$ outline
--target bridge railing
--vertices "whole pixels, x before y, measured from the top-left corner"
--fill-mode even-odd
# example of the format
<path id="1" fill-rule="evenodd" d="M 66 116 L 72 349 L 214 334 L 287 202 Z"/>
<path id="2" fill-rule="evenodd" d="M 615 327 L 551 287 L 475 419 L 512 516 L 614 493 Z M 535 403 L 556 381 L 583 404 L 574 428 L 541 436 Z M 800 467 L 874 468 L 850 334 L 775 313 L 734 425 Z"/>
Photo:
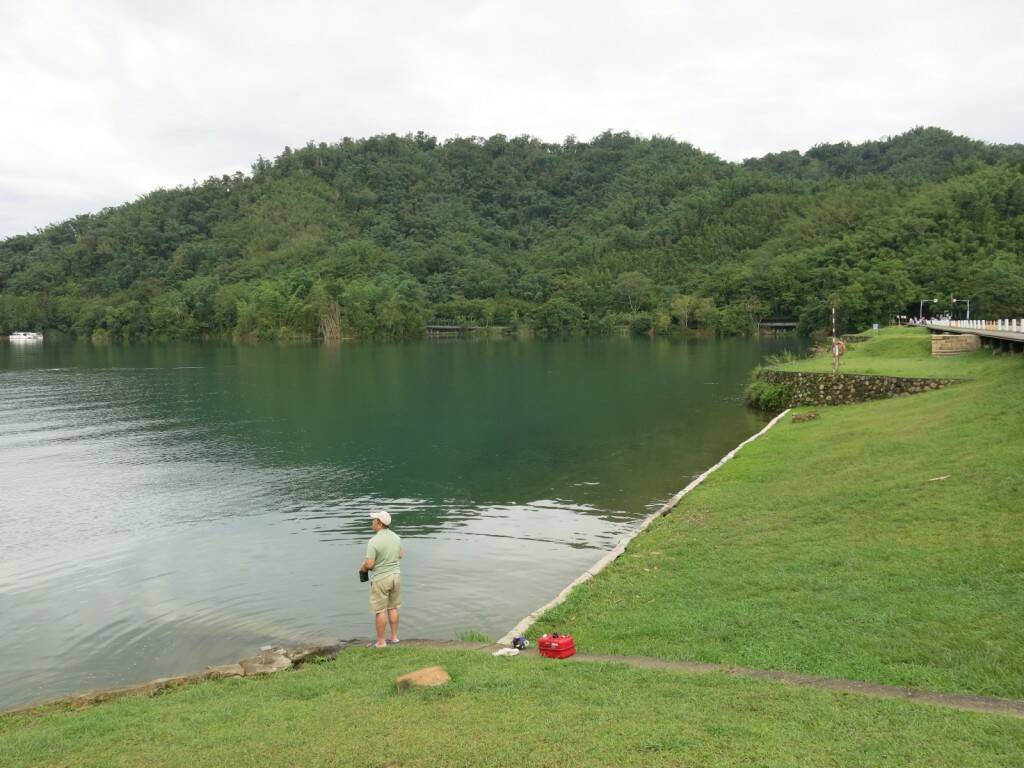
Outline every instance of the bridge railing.
<path id="1" fill-rule="evenodd" d="M 929 320 L 927 324 L 968 330 L 979 330 L 1000 331 L 1020 333 L 1024 333 L 1024 318 L 1007 318 L 994 320 L 947 320 L 943 319 Z"/>

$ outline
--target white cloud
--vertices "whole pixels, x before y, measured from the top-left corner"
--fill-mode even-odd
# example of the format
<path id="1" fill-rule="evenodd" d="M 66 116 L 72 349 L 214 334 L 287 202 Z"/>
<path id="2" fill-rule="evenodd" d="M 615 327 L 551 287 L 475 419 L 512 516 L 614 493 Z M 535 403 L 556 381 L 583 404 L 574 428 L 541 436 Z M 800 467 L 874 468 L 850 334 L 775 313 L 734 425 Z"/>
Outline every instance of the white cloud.
<path id="1" fill-rule="evenodd" d="M 549 140 L 592 136 L 605 129 L 674 136 L 731 160 L 838 139 L 857 141 L 903 131 L 915 125 L 936 125 L 992 142 L 1024 140 L 1024 120 L 1017 106 L 1022 100 L 1024 4 L 1003 0 L 978 0 L 974 3 L 865 1 L 855 4 L 783 0 L 776 2 L 536 2 L 278 2 L 268 3 L 42 2 L 17 4 L 10 1 L 0 7 L 5 44 L 0 48 L 0 236 L 27 231 L 67 216 L 132 199 L 159 185 L 171 186 L 248 167 L 259 153 L 270 158 L 287 145 L 421 129 L 442 136 L 528 133 Z"/>

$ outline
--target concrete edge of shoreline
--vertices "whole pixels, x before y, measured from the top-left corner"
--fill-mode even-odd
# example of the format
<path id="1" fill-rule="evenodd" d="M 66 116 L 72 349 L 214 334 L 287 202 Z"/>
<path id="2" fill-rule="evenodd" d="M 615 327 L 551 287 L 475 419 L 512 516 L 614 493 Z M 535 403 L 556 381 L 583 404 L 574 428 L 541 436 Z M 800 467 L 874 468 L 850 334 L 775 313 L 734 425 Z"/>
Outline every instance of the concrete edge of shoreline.
<path id="1" fill-rule="evenodd" d="M 650 526 L 655 520 L 668 514 L 688 494 L 733 457 L 744 447 L 759 438 L 767 432 L 792 410 L 787 408 L 776 416 L 758 432 L 746 439 L 726 454 L 714 465 L 701 474 L 654 512 L 646 517 L 638 527 L 625 537 L 613 548 L 551 600 L 525 617 L 497 642 L 503 645 L 511 644 L 513 638 L 523 634 L 546 612 L 564 602 L 576 587 L 594 577 L 622 555 L 630 543 Z"/>

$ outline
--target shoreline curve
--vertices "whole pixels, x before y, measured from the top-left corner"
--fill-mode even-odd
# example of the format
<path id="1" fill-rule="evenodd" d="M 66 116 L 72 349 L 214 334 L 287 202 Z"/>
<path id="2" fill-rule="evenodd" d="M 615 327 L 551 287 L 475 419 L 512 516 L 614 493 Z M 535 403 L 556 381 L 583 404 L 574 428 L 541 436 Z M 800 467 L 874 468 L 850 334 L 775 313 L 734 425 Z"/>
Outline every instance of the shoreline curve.
<path id="1" fill-rule="evenodd" d="M 514 637 L 521 635 L 533 625 L 544 613 L 565 601 L 574 588 L 594 577 L 623 554 L 630 543 L 643 532 L 657 519 L 666 515 L 679 504 L 682 499 L 739 452 L 744 447 L 766 433 L 791 411 L 787 408 L 772 419 L 759 431 L 746 439 L 726 454 L 714 465 L 702 473 L 655 511 L 642 520 L 640 525 L 621 540 L 616 546 L 606 553 L 593 565 L 555 596 L 552 600 L 529 614 L 496 642 L 502 645 L 510 645 Z"/>

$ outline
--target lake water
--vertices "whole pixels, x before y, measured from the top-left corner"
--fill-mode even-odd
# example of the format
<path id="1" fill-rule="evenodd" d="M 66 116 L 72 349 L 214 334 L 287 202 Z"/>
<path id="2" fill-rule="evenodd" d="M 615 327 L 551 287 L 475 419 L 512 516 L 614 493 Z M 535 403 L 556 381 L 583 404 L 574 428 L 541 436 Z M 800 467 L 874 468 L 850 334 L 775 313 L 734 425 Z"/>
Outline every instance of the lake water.
<path id="1" fill-rule="evenodd" d="M 84 343 L 0 347 L 0 709 L 50 696 L 188 672 L 252 655 L 262 646 L 370 636 L 366 586 L 357 580 L 372 509 L 388 509 L 404 542 L 402 635 L 446 639 L 471 630 L 499 636 L 570 582 L 643 517 L 764 423 L 742 405 L 742 389 L 750 370 L 763 355 L 796 345 L 795 339 L 662 340 L 616 339 L 568 341 L 505 340 L 309 346 L 155 345 L 95 347 Z"/>

